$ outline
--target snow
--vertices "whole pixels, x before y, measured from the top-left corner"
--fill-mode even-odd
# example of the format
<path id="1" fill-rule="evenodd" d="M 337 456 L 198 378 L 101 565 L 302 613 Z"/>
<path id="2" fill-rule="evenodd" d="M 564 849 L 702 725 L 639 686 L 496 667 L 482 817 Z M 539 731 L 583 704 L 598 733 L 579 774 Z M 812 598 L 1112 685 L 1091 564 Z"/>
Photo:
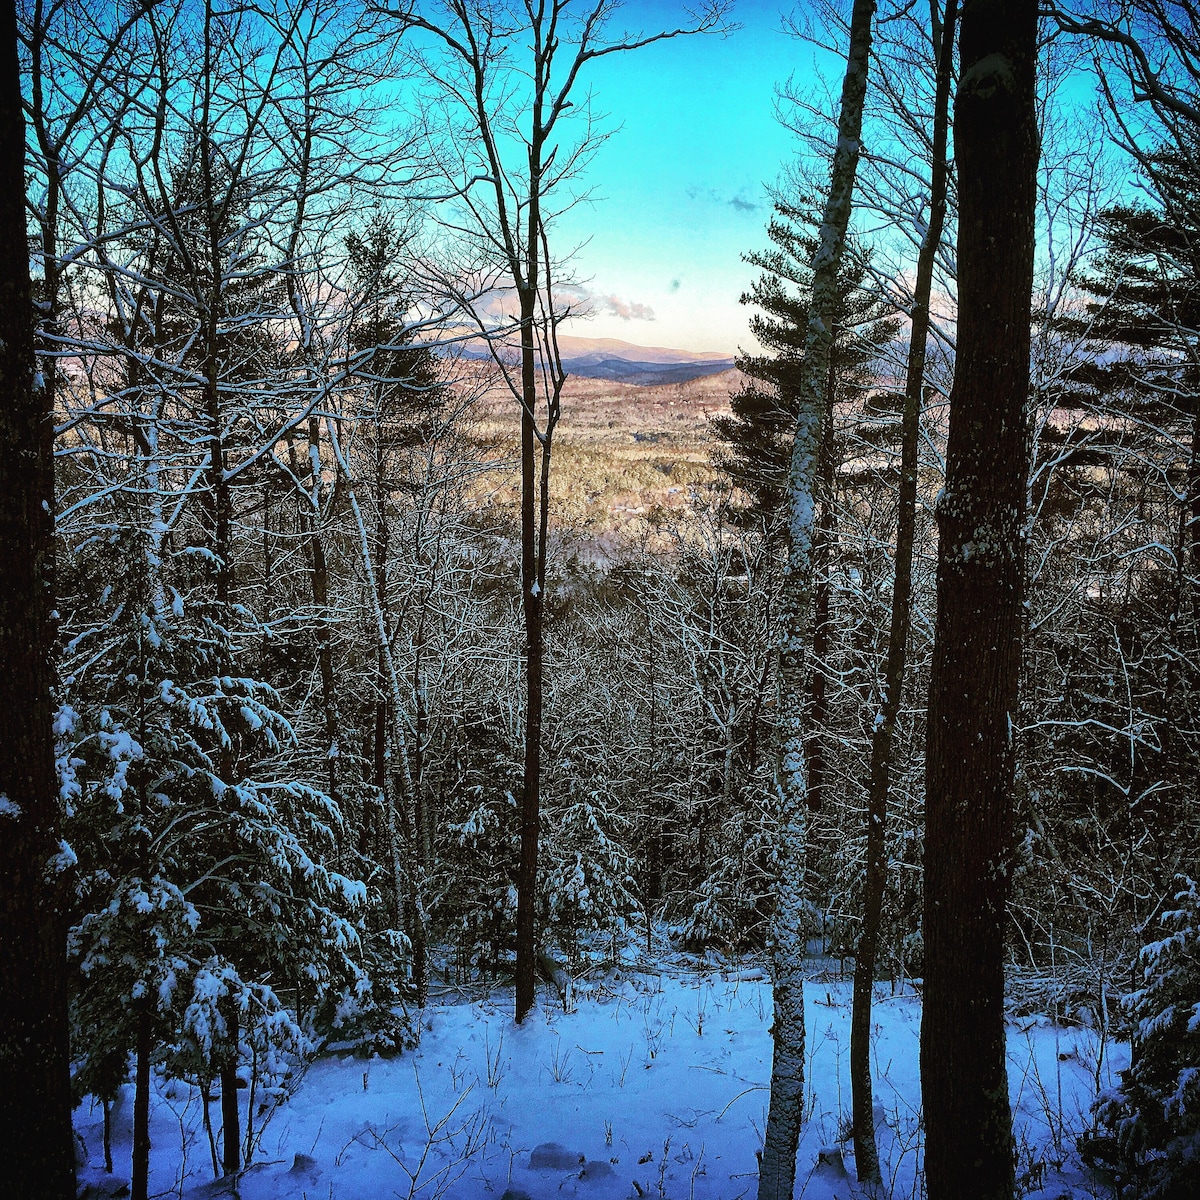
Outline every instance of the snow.
<path id="1" fill-rule="evenodd" d="M 998 52 L 989 54 L 963 69 L 960 81 L 960 90 L 967 92 L 974 92 L 983 98 L 990 98 L 999 88 L 1011 93 L 1016 89 L 1017 85 L 1012 63 L 1009 58 Z"/>
<path id="2" fill-rule="evenodd" d="M 60 839 L 58 845 L 58 852 L 50 858 L 49 866 L 51 871 L 56 874 L 72 869 L 78 864 L 78 859 L 73 849 L 67 841 Z"/>
<path id="3" fill-rule="evenodd" d="M 565 1014 L 546 995 L 522 1027 L 514 1025 L 508 992 L 464 994 L 446 988 L 424 1011 L 420 1047 L 394 1059 L 325 1056 L 314 1061 L 273 1114 L 255 1115 L 261 1141 L 238 1190 L 243 1200 L 301 1200 L 305 1197 L 444 1196 L 446 1200 L 584 1197 L 606 1200 L 643 1196 L 723 1200 L 754 1194 L 771 1062 L 771 991 L 761 969 L 625 971 L 579 981 L 575 1009 Z M 1128 1047 L 1102 1043 L 1095 1031 L 1028 1017 L 1009 1026 L 1009 1066 L 1019 1170 L 1029 1197 L 1089 1196 L 1093 1186 L 1071 1154 L 1097 1089 L 1110 1087 L 1128 1061 Z M 850 982 L 834 979 L 804 985 L 808 1037 L 805 1129 L 798 1157 L 796 1195 L 818 1200 L 852 1196 L 853 1150 L 848 1139 Z M 912 1195 L 919 1156 L 919 996 L 879 985 L 875 1002 L 873 1054 L 877 1128 L 886 1195 Z M 158 1087 L 152 1102 L 151 1194 L 211 1195 L 212 1168 L 196 1088 L 177 1082 Z M 76 1123 L 88 1160 L 80 1181 L 112 1186 L 102 1169 L 101 1109 L 84 1103 Z M 114 1110 L 114 1162 L 128 1172 L 132 1094 L 127 1087 Z"/>
<path id="4" fill-rule="evenodd" d="M 65 737 L 73 733 L 79 721 L 79 714 L 68 704 L 62 704 L 56 713 L 53 727 L 53 731 L 56 737 Z"/>

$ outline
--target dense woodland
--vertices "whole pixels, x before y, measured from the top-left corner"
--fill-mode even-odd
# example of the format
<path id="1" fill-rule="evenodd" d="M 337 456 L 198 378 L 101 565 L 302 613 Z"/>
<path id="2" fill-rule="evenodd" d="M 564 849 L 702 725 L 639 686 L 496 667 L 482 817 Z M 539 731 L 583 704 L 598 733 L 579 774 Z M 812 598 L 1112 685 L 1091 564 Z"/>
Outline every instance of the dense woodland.
<path id="1" fill-rule="evenodd" d="M 4 359 L 4 444 L 5 569 L 4 633 L 3 920 L 0 1139 L 28 1197 L 72 1195 L 65 1089 L 109 1101 L 135 1083 L 134 1200 L 144 1200 L 149 1145 L 142 1125 L 153 1073 L 201 1088 L 216 1169 L 235 1175 L 256 1143 L 237 1105 L 239 1074 L 265 1097 L 326 1041 L 397 1053 L 415 1040 L 431 981 L 515 986 L 518 1021 L 534 1005 L 537 973 L 554 985 L 626 953 L 766 954 L 776 983 L 776 1073 L 786 1073 L 788 992 L 814 952 L 855 964 L 867 1024 L 872 981 L 927 979 L 927 1015 L 1002 966 L 1006 1008 L 1090 1022 L 1135 1046 L 1122 1089 L 1105 1097 L 1079 1150 L 1143 1196 L 1192 1196 L 1200 1162 L 1200 21 L 1192 0 L 1116 0 L 1040 16 L 1035 83 L 998 119 L 963 83 L 992 52 L 1034 69 L 1034 4 L 996 0 L 803 6 L 792 18 L 798 59 L 823 45 L 851 68 L 820 90 L 795 77 L 779 98 L 798 139 L 753 263 L 753 334 L 728 415 L 713 422 L 710 480 L 604 557 L 586 554 L 555 508 L 554 433 L 572 419 L 556 334 L 581 298 L 554 219 L 587 186 L 589 156 L 611 127 L 593 116 L 586 73 L 596 57 L 651 52 L 658 37 L 735 35 L 736 5 L 706 4 L 658 36 L 636 4 L 546 4 L 27 0 L 4 30 L 22 91 L 3 98 L 6 246 L 27 232 L 32 295 L 9 288 L 25 259 L 5 250 L 4 352 L 33 337 L 37 382 Z M 926 1101 L 930 1197 L 1013 1195 L 1012 1167 L 954 1167 L 972 1112 L 960 1064 L 941 1065 L 955 1085 Z M 988 770 L 973 770 L 946 724 L 973 686 L 996 694 L 1003 723 Z M 953 656 L 952 564 L 1001 563 L 973 600 L 982 657 Z M 788 1142 L 785 1082 L 774 1080 L 760 1197 L 792 1195 Z M 939 876 L 978 869 L 980 933 L 942 891 L 933 931 L 925 885 L 936 838 Z M 1028 296 L 1000 267 L 1010 210 L 986 213 L 1010 181 L 1027 220 Z M 870 1065 L 861 1049 L 854 1085 L 859 1175 L 870 1182 Z M 1009 382 L 980 385 L 968 428 L 968 375 L 1006 357 Z M 1008 487 L 996 521 L 970 508 L 992 485 Z M 1010 1155 L 1003 1125 L 979 1118 L 999 1157 Z M 1026 180 L 1010 140 L 1031 122 Z M 482 410 L 507 413 L 509 435 L 481 430 Z M 46 440 L 36 412 L 53 412 L 53 489 Z M 52 722 L 55 775 L 38 784 Z M 69 1055 L 55 1005 L 69 1004 Z"/>

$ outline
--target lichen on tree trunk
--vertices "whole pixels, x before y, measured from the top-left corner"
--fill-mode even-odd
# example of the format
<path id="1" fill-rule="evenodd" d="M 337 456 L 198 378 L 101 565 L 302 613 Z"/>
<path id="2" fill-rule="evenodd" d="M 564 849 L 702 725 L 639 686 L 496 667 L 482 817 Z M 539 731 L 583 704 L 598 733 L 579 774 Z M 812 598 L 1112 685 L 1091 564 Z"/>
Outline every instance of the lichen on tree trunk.
<path id="1" fill-rule="evenodd" d="M 833 334 L 832 317 L 837 297 L 837 274 L 847 235 L 861 142 L 861 131 L 875 4 L 874 0 L 855 0 L 851 17 L 850 40 L 830 182 L 813 262 L 813 278 L 803 365 L 798 384 L 798 409 L 789 477 L 788 552 L 782 588 L 779 645 L 779 740 L 776 776 L 780 831 L 776 908 L 772 923 L 771 956 L 775 1004 L 770 1102 L 759 1175 L 758 1200 L 791 1200 L 795 1177 L 795 1163 L 803 1112 L 805 1028 L 803 1006 L 805 939 L 805 846 L 807 838 L 807 783 L 805 702 L 806 656 L 812 613 L 815 489 L 825 404 L 825 387 Z"/>

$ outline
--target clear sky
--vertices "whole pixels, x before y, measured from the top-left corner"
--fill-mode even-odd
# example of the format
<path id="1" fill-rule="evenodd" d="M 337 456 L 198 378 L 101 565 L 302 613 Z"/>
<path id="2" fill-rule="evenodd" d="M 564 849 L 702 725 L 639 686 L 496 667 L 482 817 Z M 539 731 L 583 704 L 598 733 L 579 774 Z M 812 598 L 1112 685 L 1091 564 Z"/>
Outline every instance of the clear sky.
<path id="1" fill-rule="evenodd" d="M 733 16 L 744 28 L 726 37 L 684 37 L 594 63 L 589 77 L 597 111 L 609 114 L 609 125 L 620 127 L 600 149 L 586 176 L 596 199 L 563 216 L 555 242 L 561 248 L 589 239 L 576 257 L 577 275 L 595 295 L 596 317 L 586 322 L 571 322 L 570 333 L 618 338 L 636 343 L 732 353 L 749 342 L 747 309 L 737 301 L 756 272 L 740 260 L 744 251 L 765 246 L 769 204 L 766 189 L 796 152 L 796 139 L 774 117 L 775 88 L 794 72 L 801 81 L 812 73 L 813 50 L 782 31 L 781 14 L 793 10 L 789 0 L 738 0 Z M 657 0 L 630 0 L 621 14 L 630 27 L 648 30 L 679 25 L 684 4 Z"/>

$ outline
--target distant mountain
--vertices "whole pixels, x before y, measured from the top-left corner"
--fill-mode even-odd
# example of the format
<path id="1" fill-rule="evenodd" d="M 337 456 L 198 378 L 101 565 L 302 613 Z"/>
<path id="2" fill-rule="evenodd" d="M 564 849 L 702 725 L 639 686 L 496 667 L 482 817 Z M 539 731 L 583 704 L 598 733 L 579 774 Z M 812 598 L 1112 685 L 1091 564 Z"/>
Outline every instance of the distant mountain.
<path id="1" fill-rule="evenodd" d="M 589 338 L 566 334 L 559 334 L 560 351 L 565 359 L 601 361 L 615 359 L 652 364 L 677 364 L 720 361 L 731 363 L 732 359 L 729 355 L 708 351 L 691 351 L 639 345 L 612 338 Z"/>
<path id="2" fill-rule="evenodd" d="M 638 386 L 681 384 L 730 370 L 734 365 L 733 358 L 716 352 L 692 351 L 638 345 L 611 338 L 589 338 L 560 334 L 559 345 L 564 368 L 572 376 L 604 380 Z M 472 346 L 465 352 L 472 357 L 487 357 L 486 348 Z"/>
<path id="3" fill-rule="evenodd" d="M 564 354 L 563 365 L 569 374 L 589 378 L 601 379 L 641 386 L 684 383 L 730 370 L 733 365 L 732 359 L 662 363 L 611 358 L 596 359 L 592 356 L 568 359 Z"/>
<path id="4" fill-rule="evenodd" d="M 644 386 L 687 382 L 727 370 L 733 366 L 733 359 L 719 353 L 686 351 L 660 347 L 647 347 L 609 338 L 586 338 L 563 334 L 558 338 L 564 366 L 570 374 Z"/>

